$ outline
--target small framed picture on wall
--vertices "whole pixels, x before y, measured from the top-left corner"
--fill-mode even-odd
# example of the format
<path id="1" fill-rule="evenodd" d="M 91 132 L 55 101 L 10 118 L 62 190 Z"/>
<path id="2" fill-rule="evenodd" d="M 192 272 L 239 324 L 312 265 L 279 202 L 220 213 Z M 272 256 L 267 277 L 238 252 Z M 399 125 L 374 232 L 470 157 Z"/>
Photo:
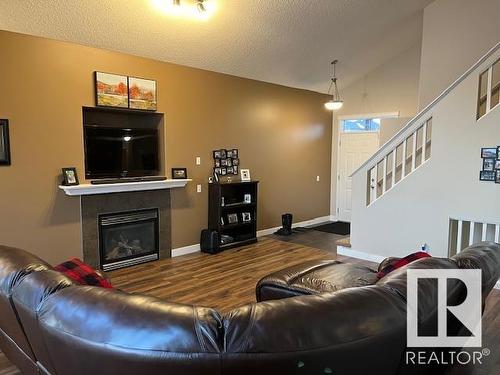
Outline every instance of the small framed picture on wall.
<path id="1" fill-rule="evenodd" d="M 483 171 L 492 171 L 495 169 L 495 165 L 496 159 L 492 158 L 487 158 L 483 159 Z"/>
<path id="2" fill-rule="evenodd" d="M 483 181 L 495 181 L 496 183 L 495 173 L 500 171 L 480 171 L 480 180 Z"/>
<path id="3" fill-rule="evenodd" d="M 499 148 L 482 148 L 481 151 L 481 157 L 484 158 L 493 158 L 493 159 L 497 158 L 497 149 Z"/>
<path id="4" fill-rule="evenodd" d="M 495 183 L 500 184 L 500 170 L 496 170 L 495 173 L 496 173 L 495 182 Z"/>
<path id="5" fill-rule="evenodd" d="M 11 163 L 10 147 L 9 132 L 9 123 L 7 119 L 0 119 L 0 165 L 10 165 Z"/>

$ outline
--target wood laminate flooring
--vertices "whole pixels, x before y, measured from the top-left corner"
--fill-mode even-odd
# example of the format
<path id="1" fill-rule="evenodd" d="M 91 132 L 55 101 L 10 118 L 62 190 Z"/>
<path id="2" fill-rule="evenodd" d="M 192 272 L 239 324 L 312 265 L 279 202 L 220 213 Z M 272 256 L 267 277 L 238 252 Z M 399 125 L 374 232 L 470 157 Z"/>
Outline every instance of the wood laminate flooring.
<path id="1" fill-rule="evenodd" d="M 339 238 L 332 234 L 316 231 L 307 231 L 298 235 L 289 237 L 286 242 L 275 236 L 262 237 L 257 244 L 229 250 L 216 255 L 197 253 L 145 264 L 111 272 L 109 274 L 115 287 L 131 292 L 142 293 L 172 302 L 193 304 L 217 308 L 221 313 L 225 313 L 236 307 L 255 302 L 255 286 L 258 280 L 269 273 L 310 260 L 337 259 L 342 261 L 376 267 L 374 263 L 347 257 L 337 256 L 334 245 Z M 489 348 L 492 353 L 485 366 L 473 368 L 465 372 L 461 369 L 452 370 L 448 374 L 457 375 L 463 374 L 486 375 L 500 374 L 500 339 L 497 334 L 500 330 L 500 291 L 494 290 L 488 298 L 483 320 L 483 346 Z M 0 375 L 18 375 L 21 373 L 0 353 Z"/>

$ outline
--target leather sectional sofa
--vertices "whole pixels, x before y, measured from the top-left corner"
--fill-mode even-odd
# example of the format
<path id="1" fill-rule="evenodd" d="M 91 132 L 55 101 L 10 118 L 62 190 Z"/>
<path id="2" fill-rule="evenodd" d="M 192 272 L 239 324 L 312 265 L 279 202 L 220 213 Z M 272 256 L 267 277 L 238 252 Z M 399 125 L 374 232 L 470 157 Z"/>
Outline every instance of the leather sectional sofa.
<path id="1" fill-rule="evenodd" d="M 409 373 L 402 364 L 406 343 L 406 269 L 411 268 L 481 268 L 483 277 L 483 300 L 487 296 L 500 276 L 500 244 L 482 243 L 468 249 L 451 259 L 425 258 L 399 269 L 372 285 L 347 288 L 328 293 L 311 289 L 292 298 L 286 292 L 272 297 L 282 299 L 268 300 L 238 308 L 223 316 L 214 309 L 171 303 L 143 295 L 77 285 L 38 257 L 19 249 L 0 247 L 0 349 L 26 374 L 78 375 L 99 374 L 226 374 L 383 374 Z M 435 289 L 424 283 L 418 292 L 423 322 L 435 318 Z M 459 302 L 465 292 L 461 283 L 457 283 L 450 288 L 449 303 Z M 268 288 L 270 283 L 259 283 L 256 295 L 262 295 L 262 288 Z M 434 369 L 418 368 L 420 374 Z"/>

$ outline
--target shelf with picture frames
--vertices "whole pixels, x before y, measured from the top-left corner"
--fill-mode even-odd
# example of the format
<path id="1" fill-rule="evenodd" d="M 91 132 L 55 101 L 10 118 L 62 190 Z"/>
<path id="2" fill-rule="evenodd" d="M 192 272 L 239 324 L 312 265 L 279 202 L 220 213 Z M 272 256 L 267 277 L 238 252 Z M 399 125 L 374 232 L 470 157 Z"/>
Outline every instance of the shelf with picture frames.
<path id="1" fill-rule="evenodd" d="M 258 181 L 237 181 L 233 182 L 222 182 L 209 184 L 209 198 L 208 229 L 219 232 L 219 237 L 224 241 L 221 245 L 221 248 L 229 248 L 257 241 L 257 205 Z"/>

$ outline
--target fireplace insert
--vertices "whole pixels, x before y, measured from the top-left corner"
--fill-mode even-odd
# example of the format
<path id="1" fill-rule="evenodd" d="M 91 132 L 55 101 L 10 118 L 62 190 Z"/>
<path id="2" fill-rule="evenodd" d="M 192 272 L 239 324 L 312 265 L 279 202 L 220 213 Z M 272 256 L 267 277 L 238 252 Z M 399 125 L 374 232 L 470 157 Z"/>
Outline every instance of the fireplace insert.
<path id="1" fill-rule="evenodd" d="M 99 248 L 101 268 L 106 271 L 124 267 L 145 262 L 159 259 L 159 213 L 157 209 L 144 210 L 106 214 L 99 215 Z"/>

